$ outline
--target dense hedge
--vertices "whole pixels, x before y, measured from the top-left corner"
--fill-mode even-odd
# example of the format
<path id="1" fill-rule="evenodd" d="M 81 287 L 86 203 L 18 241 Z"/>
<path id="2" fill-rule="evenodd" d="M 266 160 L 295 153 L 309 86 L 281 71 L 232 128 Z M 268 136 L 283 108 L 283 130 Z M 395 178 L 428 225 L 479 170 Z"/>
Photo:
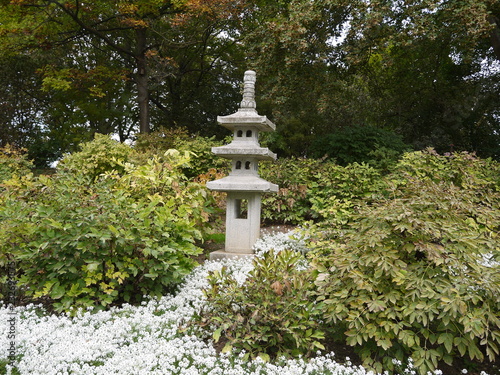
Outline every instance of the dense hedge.
<path id="1" fill-rule="evenodd" d="M 383 172 L 367 164 L 360 164 L 356 163 L 343 167 L 332 161 L 317 159 L 280 159 L 274 163 L 263 164 L 260 173 L 261 177 L 279 185 L 280 189 L 277 194 L 264 194 L 262 201 L 262 219 L 269 223 L 277 223 L 300 224 L 308 220 L 319 221 L 323 219 L 332 205 L 334 199 L 340 202 L 350 202 L 354 200 L 368 198 L 380 190 L 380 183 Z"/>
<path id="2" fill-rule="evenodd" d="M 334 160 L 339 164 L 343 166 L 354 163 L 370 163 L 377 166 L 381 166 L 385 167 L 388 163 L 397 161 L 402 154 L 411 150 L 411 147 L 403 142 L 402 137 L 391 131 L 371 126 L 355 126 L 340 129 L 334 133 L 323 135 L 315 140 L 311 147 L 311 156 L 317 158 L 327 157 Z"/>
<path id="3" fill-rule="evenodd" d="M 403 361 L 410 357 L 421 374 L 436 367 L 440 360 L 452 365 L 453 358 L 466 356 L 473 360 L 493 360 L 499 355 L 500 339 L 500 164 L 465 153 L 442 156 L 430 150 L 408 154 L 401 160 L 394 172 L 384 178 L 385 194 L 370 202 L 365 200 L 356 202 L 357 209 L 351 210 L 346 223 L 339 223 L 335 211 L 314 229 L 315 240 L 312 262 L 320 273 L 316 281 L 318 299 L 326 305 L 324 316 L 334 335 L 345 337 L 345 342 L 357 348 L 365 364 L 378 369 L 392 369 L 392 358 Z"/>

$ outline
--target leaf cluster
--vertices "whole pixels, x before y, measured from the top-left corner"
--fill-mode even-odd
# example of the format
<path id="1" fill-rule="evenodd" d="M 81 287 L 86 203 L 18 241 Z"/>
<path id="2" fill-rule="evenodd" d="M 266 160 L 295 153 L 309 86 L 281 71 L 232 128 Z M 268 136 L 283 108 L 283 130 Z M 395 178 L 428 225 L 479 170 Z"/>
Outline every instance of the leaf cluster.
<path id="1" fill-rule="evenodd" d="M 311 148 L 311 155 L 314 157 L 326 157 L 335 159 L 338 164 L 345 166 L 355 162 L 360 163 L 364 162 L 378 164 L 394 164 L 402 154 L 410 150 L 410 146 L 406 145 L 400 136 L 390 131 L 370 126 L 355 126 L 341 129 L 332 134 L 322 135 L 316 139 Z M 382 150 L 385 150 L 385 155 L 379 158 Z"/>
<path id="2" fill-rule="evenodd" d="M 356 163 L 345 166 L 341 166 L 330 160 L 314 159 L 280 159 L 274 164 L 264 164 L 260 170 L 261 177 L 279 185 L 280 188 L 278 194 L 268 194 L 263 196 L 262 203 L 262 216 L 264 220 L 273 223 L 283 223 L 300 224 L 307 220 L 321 221 L 331 217 L 333 207 L 344 206 L 346 216 L 350 211 L 349 207 L 354 207 L 354 202 L 359 199 L 367 199 L 380 191 L 380 182 L 382 171 L 367 164 L 360 164 Z M 334 212 L 341 213 L 336 208 Z"/>
<path id="3" fill-rule="evenodd" d="M 209 306 L 196 317 L 196 325 L 213 332 L 213 341 L 225 343 L 222 353 L 235 349 L 245 352 L 245 358 L 258 356 L 265 360 L 282 356 L 309 355 L 324 347 L 321 342 L 325 337 L 319 322 L 322 314 L 322 304 L 315 303 L 312 292 L 313 274 L 307 270 L 301 270 L 297 267 L 303 256 L 290 250 L 285 250 L 278 253 L 270 251 L 254 259 L 254 268 L 242 286 L 229 272 L 226 267 L 211 273 L 208 278 L 209 286 L 204 291 Z"/>
<path id="4" fill-rule="evenodd" d="M 113 171 L 122 175 L 125 171 L 125 164 L 132 158 L 133 150 L 132 148 L 113 139 L 107 135 L 96 133 L 92 141 L 86 142 L 80 144 L 80 151 L 65 156 L 58 165 L 59 170 L 69 173 L 73 173 L 86 177 L 91 181 L 95 180 L 104 173 Z"/>
<path id="5" fill-rule="evenodd" d="M 441 360 L 451 365 L 455 357 L 494 361 L 499 355 L 500 337 L 500 275 L 499 271 L 500 243 L 500 199 L 498 179 L 499 165 L 489 160 L 480 160 L 467 153 L 440 156 L 432 150 L 406 154 L 394 172 L 385 178 L 387 194 L 371 202 L 359 202 L 359 206 L 349 217 L 347 225 L 332 225 L 336 220 L 328 220 L 317 228 L 317 236 L 315 266 L 320 273 L 316 281 L 318 298 L 325 306 L 325 317 L 334 332 L 345 334 L 346 343 L 357 348 L 365 364 L 378 370 L 393 368 L 392 359 L 404 360 L 410 356 L 421 374 L 436 368 Z"/>
<path id="6" fill-rule="evenodd" d="M 184 152 L 191 152 L 191 157 L 188 164 L 183 167 L 183 171 L 188 178 L 194 178 L 207 173 L 212 169 L 224 170 L 228 170 L 228 163 L 223 159 L 217 156 L 211 151 L 212 147 L 221 146 L 222 142 L 216 140 L 215 137 L 206 137 L 190 134 L 186 128 L 178 128 L 172 129 L 163 128 L 148 134 L 139 134 L 135 146 L 136 150 L 145 155 L 159 155 L 171 148 Z"/>
<path id="7" fill-rule="evenodd" d="M 0 148 L 0 182 L 8 180 L 15 176 L 23 176 L 29 173 L 33 167 L 32 161 L 28 160 L 27 155 L 23 149 L 18 149 L 10 145 L 6 145 L 5 147 Z"/>

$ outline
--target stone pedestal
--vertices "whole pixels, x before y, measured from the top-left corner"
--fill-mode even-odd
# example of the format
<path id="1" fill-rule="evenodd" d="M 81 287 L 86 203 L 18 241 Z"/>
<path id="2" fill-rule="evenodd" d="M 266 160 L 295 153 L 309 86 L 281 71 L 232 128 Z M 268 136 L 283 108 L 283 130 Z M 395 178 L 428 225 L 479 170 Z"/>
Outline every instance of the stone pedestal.
<path id="1" fill-rule="evenodd" d="M 215 251 L 210 253 L 210 255 L 209 260 L 214 261 L 212 260 L 219 261 L 217 260 L 232 259 L 253 258 L 255 254 L 251 253 L 236 253 L 219 250 L 220 251 Z"/>
<path id="2" fill-rule="evenodd" d="M 254 71 L 246 71 L 244 79 L 244 91 L 240 109 L 232 115 L 218 117 L 219 124 L 233 131 L 233 141 L 228 145 L 212 148 L 212 153 L 231 160 L 232 164 L 232 169 L 228 177 L 206 183 L 208 188 L 215 191 L 227 192 L 226 225 L 226 234 L 225 251 L 213 253 L 209 259 L 249 256 L 253 254 L 253 247 L 260 234 L 261 198 L 262 193 L 278 191 L 278 186 L 260 178 L 258 174 L 258 162 L 262 160 L 275 160 L 277 156 L 266 148 L 260 147 L 258 140 L 259 131 L 275 131 L 275 125 L 264 116 L 259 116 L 255 108 L 254 91 L 256 76 Z"/>
<path id="3" fill-rule="evenodd" d="M 237 253 L 252 253 L 252 248 L 256 241 L 260 236 L 261 193 L 249 192 L 245 193 L 235 192 L 228 192 L 227 196 L 226 229 L 225 251 Z"/>

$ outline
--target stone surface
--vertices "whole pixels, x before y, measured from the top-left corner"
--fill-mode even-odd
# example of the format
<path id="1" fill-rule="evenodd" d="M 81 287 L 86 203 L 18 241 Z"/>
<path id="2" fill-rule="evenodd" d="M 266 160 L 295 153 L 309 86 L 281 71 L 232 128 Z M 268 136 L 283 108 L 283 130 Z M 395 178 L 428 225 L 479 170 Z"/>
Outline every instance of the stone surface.
<path id="1" fill-rule="evenodd" d="M 240 107 L 236 113 L 226 116 L 218 116 L 217 119 L 218 123 L 227 128 L 234 131 L 246 129 L 250 127 L 257 130 L 270 132 L 275 130 L 276 126 L 265 116 L 259 115 L 256 110 L 255 91 L 256 73 L 253 71 L 246 71 L 244 75 L 244 81 L 243 98 L 240 104 Z"/>
<path id="2" fill-rule="evenodd" d="M 232 259 L 251 258 L 255 257 L 253 253 L 233 253 L 222 250 L 218 250 L 210 253 L 209 260 L 213 260 L 218 261 L 216 260 Z"/>
<path id="3" fill-rule="evenodd" d="M 218 123 L 223 126 L 230 130 L 234 131 L 235 130 L 248 128 L 250 126 L 260 131 L 269 132 L 274 131 L 276 128 L 275 124 L 268 119 L 267 116 L 263 116 L 259 115 L 255 110 L 243 110 L 239 109 L 236 113 L 226 116 L 218 116 L 217 119 Z"/>
<path id="4" fill-rule="evenodd" d="M 253 147 L 250 145 L 237 145 L 232 143 L 225 146 L 215 147 L 211 148 L 213 153 L 222 157 L 229 159 L 241 158 L 243 156 L 247 156 L 256 158 L 259 160 L 276 160 L 276 154 L 272 152 L 267 148 L 257 147 Z"/>
<path id="5" fill-rule="evenodd" d="M 212 148 L 212 152 L 221 157 L 232 160 L 232 168 L 229 176 L 207 183 L 208 189 L 216 191 L 227 192 L 225 251 L 211 254 L 210 259 L 229 257 L 248 256 L 253 254 L 253 246 L 260 235 L 261 193 L 278 192 L 278 186 L 259 177 L 258 172 L 258 161 L 263 160 L 276 160 L 276 155 L 266 148 L 259 146 L 258 136 L 260 131 L 275 131 L 275 125 L 264 116 L 257 114 L 254 96 L 256 75 L 253 71 L 245 71 L 243 99 L 237 112 L 231 115 L 218 117 L 219 124 L 233 131 L 233 141 L 228 145 Z"/>
<path id="6" fill-rule="evenodd" d="M 228 192 L 234 192 L 238 191 L 245 192 L 259 192 L 263 193 L 268 192 L 278 192 L 279 186 L 256 176 L 241 176 L 229 175 L 229 176 L 213 181 L 208 182 L 206 186 L 211 190 L 217 191 Z"/>
<path id="7" fill-rule="evenodd" d="M 229 252 L 242 253 L 252 253 L 254 244 L 260 236 L 261 197 L 261 192 L 244 193 L 239 191 L 235 192 L 228 192 L 227 198 L 226 219 L 226 229 L 225 250 Z"/>

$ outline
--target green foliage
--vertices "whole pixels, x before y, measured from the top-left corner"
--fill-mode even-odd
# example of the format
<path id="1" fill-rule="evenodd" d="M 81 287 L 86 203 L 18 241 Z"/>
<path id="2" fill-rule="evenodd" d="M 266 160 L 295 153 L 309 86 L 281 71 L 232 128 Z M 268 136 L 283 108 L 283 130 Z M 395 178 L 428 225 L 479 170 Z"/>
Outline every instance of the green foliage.
<path id="1" fill-rule="evenodd" d="M 318 137 L 311 148 L 311 154 L 315 157 L 322 157 L 326 156 L 336 160 L 339 165 L 346 165 L 356 162 L 358 163 L 367 162 L 387 164 L 395 163 L 402 153 L 409 151 L 410 147 L 403 142 L 401 137 L 392 132 L 382 129 L 370 126 L 354 126 L 338 130 L 334 133 Z"/>
<path id="2" fill-rule="evenodd" d="M 182 280 L 195 264 L 191 257 L 202 251 L 194 245 L 195 239 L 201 239 L 208 220 L 209 199 L 203 186 L 187 181 L 180 168 L 189 162 L 189 156 L 172 149 L 161 158 L 152 158 L 140 165 L 122 162 L 129 153 L 122 144 L 110 143 L 105 137 L 97 137 L 95 145 L 86 144 L 83 151 L 67 159 L 69 167 L 61 169 L 52 177 L 42 176 L 7 186 L 0 209 L 0 266 L 4 267 L 9 259 L 16 259 L 20 274 L 18 284 L 27 296 L 34 298 L 49 297 L 57 311 L 90 306 L 101 308 L 124 302 L 137 303 L 146 295 L 159 296 L 169 291 Z"/>
<path id="3" fill-rule="evenodd" d="M 439 360 L 452 365 L 454 357 L 468 357 L 473 360 L 495 360 L 499 354 L 500 338 L 500 235 L 500 188 L 498 177 L 500 165 L 489 160 L 480 160 L 467 153 L 440 156 L 431 150 L 406 155 L 393 173 L 386 177 L 387 193 L 374 201 L 362 204 L 350 215 L 348 225 L 331 225 L 336 220 L 328 220 L 317 228 L 316 258 L 315 265 L 320 273 L 317 279 L 318 299 L 325 304 L 325 317 L 334 332 L 343 333 L 348 344 L 356 347 L 365 364 L 379 370 L 392 368 L 392 358 L 403 360 L 411 355 L 421 375 L 437 367 Z"/>
<path id="4" fill-rule="evenodd" d="M 393 176 L 403 182 L 406 176 L 418 177 L 420 179 L 429 179 L 434 182 L 447 181 L 462 189 L 471 189 L 480 194 L 484 189 L 496 191 L 500 190 L 500 164 L 496 161 L 478 158 L 474 155 L 466 152 L 440 155 L 434 149 L 430 148 L 425 150 L 406 154 L 402 157 L 395 170 Z"/>
<path id="5" fill-rule="evenodd" d="M 130 147 L 126 145 L 114 140 L 109 136 L 96 133 L 94 140 L 84 143 L 80 145 L 81 151 L 65 156 L 58 165 L 58 169 L 79 174 L 79 175 L 86 176 L 92 181 L 105 172 L 115 171 L 121 174 L 125 171 L 125 164 L 129 159 L 133 151 Z"/>
<path id="6" fill-rule="evenodd" d="M 218 244 L 224 244 L 225 242 L 225 234 L 223 233 L 209 233 L 211 234 L 207 234 L 204 239 L 207 241 L 211 241 Z"/>
<path id="7" fill-rule="evenodd" d="M 211 169 L 228 169 L 228 163 L 223 159 L 215 155 L 210 148 L 222 145 L 221 141 L 216 141 L 214 137 L 208 138 L 196 135 L 190 135 L 186 129 L 162 129 L 151 134 L 139 134 L 135 147 L 138 152 L 148 155 L 162 154 L 169 149 L 176 149 L 182 152 L 190 152 L 191 156 L 189 163 L 182 169 L 188 178 L 194 178 L 207 173 Z"/>
<path id="8" fill-rule="evenodd" d="M 31 162 L 27 159 L 27 155 L 22 151 L 24 150 L 19 150 L 9 145 L 6 146 L 0 149 L 0 182 L 8 180 L 14 176 L 23 176 L 29 173 L 33 166 Z"/>
<path id="9" fill-rule="evenodd" d="M 318 321 L 322 314 L 322 305 L 313 301 L 311 287 L 314 279 L 312 273 L 307 270 L 299 270 L 297 265 L 303 259 L 301 254 L 288 250 L 276 254 L 272 251 L 265 253 L 261 258 L 257 257 L 254 261 L 254 268 L 243 285 L 240 285 L 225 267 L 209 276 L 209 288 L 204 291 L 208 301 L 208 307 L 197 318 L 197 324 L 211 331 L 215 342 L 222 341 L 226 343 L 222 351 L 229 351 L 233 348 L 246 351 L 246 357 L 260 357 L 266 360 L 284 355 L 288 356 L 307 355 L 324 348 L 320 341 L 325 337 Z"/>
<path id="10" fill-rule="evenodd" d="M 179 128 L 173 129 L 161 128 L 153 132 L 138 134 L 135 144 L 135 149 L 142 154 L 151 155 L 157 155 L 162 153 L 169 149 L 174 149 L 178 140 L 184 140 L 189 138 L 189 135 L 186 129 Z"/>
<path id="11" fill-rule="evenodd" d="M 367 164 L 362 164 L 354 163 L 343 167 L 331 162 L 323 164 L 323 168 L 314 171 L 315 180 L 311 184 L 311 196 L 312 210 L 317 221 L 328 221 L 334 217 L 340 222 L 344 222 L 351 213 L 355 211 L 356 207 L 362 202 L 368 203 L 380 196 L 383 192 L 384 183 L 381 179 L 382 175 L 381 171 L 374 168 Z"/>
<path id="12" fill-rule="evenodd" d="M 7 366 L 9 365 L 9 361 L 5 360 L 0 360 L 0 371 L 3 375 L 4 372 L 6 375 L 7 371 Z M 14 375 L 20 375 L 20 373 L 18 369 L 14 367 L 15 368 L 11 369 L 11 374 Z"/>
<path id="13" fill-rule="evenodd" d="M 263 196 L 262 217 L 267 221 L 275 223 L 284 223 L 299 224 L 307 220 L 321 220 L 331 217 L 332 212 L 339 209 L 339 204 L 347 210 L 343 213 L 339 212 L 341 216 L 350 212 L 349 207 L 354 207 L 356 199 L 366 199 L 380 190 L 381 171 L 366 164 L 359 164 L 355 163 L 344 167 L 327 160 L 303 159 L 289 158 L 291 159 L 280 159 L 275 163 L 263 165 L 260 171 L 262 177 L 279 185 L 280 189 L 278 194 L 267 194 Z"/>
<path id="14" fill-rule="evenodd" d="M 310 159 L 299 159 L 291 158 L 289 159 L 279 159 L 275 162 L 271 163 L 261 163 L 259 170 L 259 174 L 263 178 L 279 185 L 279 190 L 277 194 L 265 194 L 262 198 L 262 218 L 266 221 L 276 223 L 285 223 L 298 224 L 311 217 L 311 205 L 309 199 L 309 187 L 312 177 L 311 175 L 313 170 L 320 167 L 320 162 Z"/>
<path id="15" fill-rule="evenodd" d="M 77 140 L 95 132 L 119 134 L 123 141 L 136 130 L 138 116 L 151 103 L 148 113 L 151 123 L 173 128 L 182 126 L 204 135 L 223 134 L 224 129 L 216 124 L 216 116 L 231 113 L 241 98 L 237 89 L 244 67 L 258 71 L 258 108 L 277 123 L 272 149 L 283 155 L 306 155 L 312 140 L 361 123 L 393 130 L 418 149 L 431 145 L 442 150 L 456 149 L 473 150 L 500 159 L 498 109 L 499 73 L 495 66 L 500 55 L 498 27 L 500 12 L 497 0 L 471 1 L 379 1 L 366 8 L 366 2 L 297 0 L 293 1 L 179 1 L 171 2 L 151 0 L 114 2 L 95 0 L 92 7 L 82 8 L 66 1 L 7 1 L 0 9 L 0 43 L 4 84 L 0 90 L 3 99 L 0 129 L 4 141 L 28 147 L 38 164 L 72 149 Z M 137 95 L 144 106 L 135 105 Z M 488 40 L 496 41 L 493 49 Z"/>

